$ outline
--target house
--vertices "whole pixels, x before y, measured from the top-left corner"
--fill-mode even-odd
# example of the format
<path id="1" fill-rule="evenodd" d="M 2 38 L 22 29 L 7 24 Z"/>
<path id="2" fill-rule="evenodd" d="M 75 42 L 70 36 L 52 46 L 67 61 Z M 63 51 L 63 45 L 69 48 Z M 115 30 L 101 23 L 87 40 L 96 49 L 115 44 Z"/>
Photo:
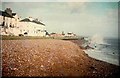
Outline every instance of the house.
<path id="1" fill-rule="evenodd" d="M 45 36 L 46 34 L 46 29 L 45 24 L 44 24 L 37 19 L 31 18 L 33 17 L 30 17 L 26 18 L 22 20 L 20 20 L 19 25 L 20 34 L 24 35 L 25 36 Z"/>
<path id="2" fill-rule="evenodd" d="M 62 34 L 55 33 L 51 33 L 50 36 L 51 37 L 57 38 L 60 37 L 64 37 L 64 35 Z"/>
<path id="3" fill-rule="evenodd" d="M 17 14 L 16 13 L 12 13 L 12 10 L 10 8 L 6 8 L 6 10 L 4 11 L 0 11 L 0 24 L 1 32 L 0 30 L 1 35 L 9 35 L 14 33 L 14 27 L 16 27 L 19 20 Z"/>
<path id="4" fill-rule="evenodd" d="M 0 28 L 1 30 L 0 31 L 1 35 L 9 35 L 22 36 L 20 35 L 25 36 L 45 36 L 46 34 L 46 29 L 45 24 L 41 23 L 38 19 L 34 19 L 31 17 L 20 20 L 19 15 L 18 17 L 17 13 L 13 13 L 11 9 L 10 8 L 6 8 L 6 10 L 4 11 L 0 11 Z"/>
<path id="5" fill-rule="evenodd" d="M 77 35 L 72 32 L 69 32 L 64 36 L 69 37 L 75 37 Z"/>

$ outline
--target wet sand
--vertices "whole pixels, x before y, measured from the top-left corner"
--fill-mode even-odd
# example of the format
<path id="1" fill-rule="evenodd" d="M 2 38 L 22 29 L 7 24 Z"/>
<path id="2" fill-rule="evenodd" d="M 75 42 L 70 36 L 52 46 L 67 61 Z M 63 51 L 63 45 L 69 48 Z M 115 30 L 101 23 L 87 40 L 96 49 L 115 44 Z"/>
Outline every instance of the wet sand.
<path id="1" fill-rule="evenodd" d="M 34 39 L 32 40 L 2 40 L 2 75 L 5 76 L 16 76 L 23 77 L 30 76 L 28 77 L 54 76 L 69 76 L 89 77 L 93 77 L 91 78 L 97 77 L 104 78 L 102 77 L 117 78 L 119 75 L 119 67 L 115 65 L 114 65 L 91 58 L 86 55 L 78 45 L 70 41 L 59 40 L 49 39 Z"/>

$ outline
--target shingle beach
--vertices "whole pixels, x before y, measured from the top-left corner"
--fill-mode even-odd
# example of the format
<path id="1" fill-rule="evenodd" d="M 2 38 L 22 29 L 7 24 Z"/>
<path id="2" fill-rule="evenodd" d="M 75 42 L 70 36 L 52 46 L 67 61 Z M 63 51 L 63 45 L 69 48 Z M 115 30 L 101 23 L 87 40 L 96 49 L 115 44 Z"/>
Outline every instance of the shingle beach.
<path id="1" fill-rule="evenodd" d="M 59 40 L 51 39 L 37 39 L 29 40 L 25 39 L 27 40 L 2 40 L 2 48 L 1 46 L 2 54 L 2 75 L 5 76 L 16 76 L 23 77 L 30 76 L 28 77 L 54 76 L 70 76 L 89 77 L 93 77 L 91 78 L 98 77 L 102 78 L 109 77 L 113 77 L 118 76 L 119 68 L 120 67 L 104 62 L 91 58 L 86 54 L 83 51 L 78 45 L 70 41 Z"/>

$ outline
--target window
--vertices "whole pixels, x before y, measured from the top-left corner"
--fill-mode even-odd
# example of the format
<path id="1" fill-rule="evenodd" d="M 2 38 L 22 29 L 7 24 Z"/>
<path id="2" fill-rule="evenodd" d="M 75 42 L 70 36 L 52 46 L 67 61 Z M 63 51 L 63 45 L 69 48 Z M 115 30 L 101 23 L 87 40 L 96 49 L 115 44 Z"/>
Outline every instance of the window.
<path id="1" fill-rule="evenodd" d="M 3 21 L 2 26 L 5 26 L 5 22 L 4 23 Z"/>
<path id="2" fill-rule="evenodd" d="M 29 32 L 29 30 L 26 31 Z"/>
<path id="3" fill-rule="evenodd" d="M 11 27 L 12 27 L 11 23 L 10 26 Z"/>
<path id="4" fill-rule="evenodd" d="M 19 31 L 22 32 L 22 30 Z"/>
<path id="5" fill-rule="evenodd" d="M 27 35 L 29 33 L 26 32 L 23 34 Z"/>

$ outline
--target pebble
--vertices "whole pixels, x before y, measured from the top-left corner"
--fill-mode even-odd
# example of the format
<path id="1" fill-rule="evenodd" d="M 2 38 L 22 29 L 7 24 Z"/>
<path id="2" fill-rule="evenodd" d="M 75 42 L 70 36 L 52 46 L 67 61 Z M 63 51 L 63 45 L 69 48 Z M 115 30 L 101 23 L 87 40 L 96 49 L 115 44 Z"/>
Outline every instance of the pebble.
<path id="1" fill-rule="evenodd" d="M 16 68 L 10 68 L 12 70 L 14 71 L 19 69 Z"/>
<path id="2" fill-rule="evenodd" d="M 93 74 L 98 73 L 95 71 L 93 71 Z"/>
<path id="3" fill-rule="evenodd" d="M 45 66 L 42 65 L 39 67 L 43 68 Z"/>
<path id="4" fill-rule="evenodd" d="M 33 74 L 36 76 L 42 76 L 47 73 L 49 77 L 51 75 L 54 76 L 60 75 L 59 71 L 61 71 L 61 70 L 66 73 L 61 73 L 64 75 L 69 75 L 74 76 L 76 73 L 82 75 L 88 75 L 87 73 L 91 73 L 89 75 L 99 75 L 100 74 L 105 75 L 104 71 L 105 72 L 109 73 L 110 69 L 111 70 L 109 66 L 113 66 L 106 63 L 93 60 L 88 57 L 84 55 L 81 49 L 78 48 L 80 47 L 68 41 L 56 40 L 43 40 L 39 39 L 41 40 L 25 40 L 27 43 L 24 45 L 21 45 L 25 43 L 21 40 L 15 40 L 15 43 L 13 44 L 9 42 L 14 42 L 14 40 L 3 40 L 3 47 L 5 47 L 1 50 L 3 51 L 2 53 L 3 55 L 3 69 L 5 69 L 7 70 L 3 71 L 2 72 L 4 76 L 9 76 L 9 72 L 11 76 L 28 76 L 28 75 L 32 76 Z M 18 66 L 20 70 L 18 71 L 14 71 L 15 73 L 16 74 L 10 72 L 9 67 L 10 59 L 12 64 L 13 62 L 18 65 L 13 66 L 11 69 L 12 70 L 18 70 L 18 68 L 17 68 Z M 12 46 L 16 52 L 12 52 L 11 50 L 11 53 L 9 52 L 11 48 Z M 29 46 L 29 47 L 24 48 L 25 45 L 30 45 Z M 103 66 L 103 69 L 99 69 L 100 66 Z M 92 66 L 92 64 L 96 64 L 96 66 Z M 99 74 L 98 73 L 98 71 L 102 71 Z M 86 69 L 90 69 L 92 71 L 90 71 Z M 11 59 L 16 59 L 12 61 Z M 38 48 L 37 45 L 40 45 Z M 77 61 L 74 59 L 78 59 Z M 105 70 L 105 68 L 107 69 L 109 70 Z M 4 64 L 8 64 L 6 65 L 4 65 Z M 77 71 L 77 72 L 75 71 L 76 69 Z M 31 72 L 31 73 L 28 72 L 32 71 Z M 17 44 L 18 46 L 15 45 Z M 37 58 L 32 58 L 35 57 Z M 20 62 L 21 60 L 21 64 Z M 6 69 L 7 67 L 8 69 Z M 69 68 L 69 72 L 68 70 Z M 113 73 L 112 71 L 111 73 Z M 46 52 L 47 51 L 49 52 Z M 99 63 L 101 64 L 98 64 Z M 23 71 L 25 72 L 22 72 Z"/>

